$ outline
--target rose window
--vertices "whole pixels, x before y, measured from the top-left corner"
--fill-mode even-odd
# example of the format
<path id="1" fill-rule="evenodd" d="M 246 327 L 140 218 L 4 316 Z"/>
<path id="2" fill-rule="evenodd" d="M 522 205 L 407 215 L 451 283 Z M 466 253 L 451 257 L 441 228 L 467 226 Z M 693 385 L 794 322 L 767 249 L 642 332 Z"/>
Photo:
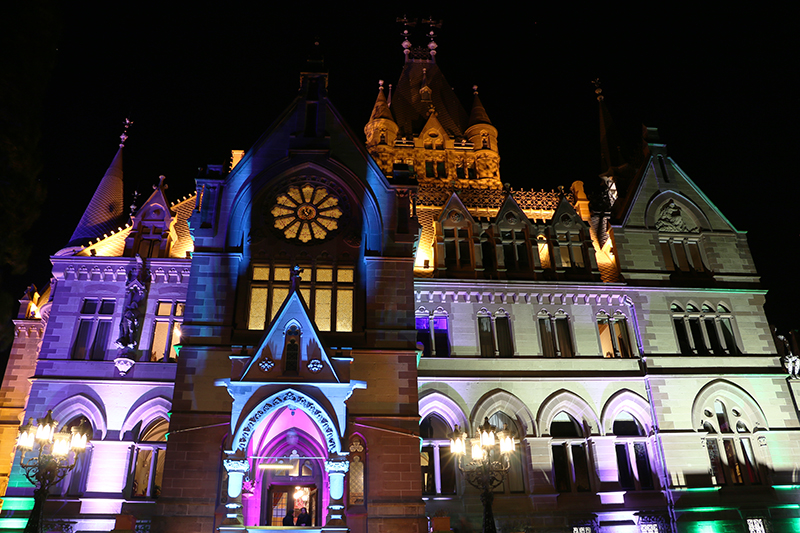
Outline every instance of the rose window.
<path id="1" fill-rule="evenodd" d="M 297 239 L 304 243 L 317 239 L 321 240 L 326 238 L 329 232 L 338 229 L 338 219 L 344 214 L 339 205 L 339 199 L 324 187 L 307 183 L 302 185 L 292 185 L 283 193 L 277 196 L 276 203 L 271 212 L 274 218 L 274 227 L 278 230 L 288 239 Z"/>

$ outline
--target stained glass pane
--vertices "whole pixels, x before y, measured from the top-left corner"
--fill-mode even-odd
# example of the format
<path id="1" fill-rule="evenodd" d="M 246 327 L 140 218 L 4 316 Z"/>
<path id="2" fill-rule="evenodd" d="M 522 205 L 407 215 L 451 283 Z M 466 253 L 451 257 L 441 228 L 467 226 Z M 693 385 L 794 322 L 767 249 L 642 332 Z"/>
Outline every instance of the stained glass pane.
<path id="1" fill-rule="evenodd" d="M 299 238 L 301 242 L 307 242 L 312 239 L 312 235 L 311 230 L 308 223 L 303 223 L 301 227 Z"/>
<path id="2" fill-rule="evenodd" d="M 166 347 L 169 330 L 169 322 L 163 321 L 155 322 L 153 338 L 151 346 L 151 354 L 150 361 L 162 361 L 163 359 Z"/>
<path id="3" fill-rule="evenodd" d="M 270 321 L 273 319 L 288 295 L 289 289 L 285 288 L 278 287 L 273 289 L 271 306 L 271 310 Z M 261 329 L 261 327 L 257 328 L 250 328 L 253 329 Z"/>
<path id="4" fill-rule="evenodd" d="M 253 272 L 253 280 L 261 281 L 265 281 L 269 280 L 269 267 L 254 267 Z"/>
<path id="5" fill-rule="evenodd" d="M 316 298 L 315 307 L 315 321 L 319 330 L 324 331 L 330 331 L 331 327 L 331 307 L 332 293 L 331 289 L 324 289 L 318 288 L 315 294 Z"/>
<path id="6" fill-rule="evenodd" d="M 282 216 L 276 219 L 274 223 L 274 227 L 278 229 L 283 229 L 291 223 L 297 221 L 293 214 L 286 216 Z"/>
<path id="7" fill-rule="evenodd" d="M 327 195 L 327 191 L 321 188 L 317 188 L 314 195 L 312 203 L 315 205 L 319 205 L 323 198 Z"/>
<path id="8" fill-rule="evenodd" d="M 317 221 L 313 221 L 310 223 L 314 238 L 320 239 L 324 239 L 327 234 L 327 230 L 320 225 Z"/>
<path id="9" fill-rule="evenodd" d="M 291 269 L 288 267 L 275 267 L 274 272 L 274 277 L 275 281 L 290 281 L 290 273 Z"/>
<path id="10" fill-rule="evenodd" d="M 332 269 L 328 268 L 318 268 L 316 271 L 316 282 L 332 282 L 333 278 L 332 277 Z"/>
<path id="11" fill-rule="evenodd" d="M 300 289 L 300 293 L 302 296 L 307 306 L 310 306 L 311 300 L 311 293 L 310 288 L 306 287 L 301 287 Z"/>
<path id="12" fill-rule="evenodd" d="M 173 324 L 172 335 L 170 343 L 170 351 L 169 358 L 175 360 L 177 357 L 177 353 L 175 347 L 176 344 L 180 344 L 181 328 L 180 330 L 181 323 L 177 322 Z"/>
<path id="13" fill-rule="evenodd" d="M 266 316 L 268 289 L 264 288 L 259 288 L 253 287 L 251 291 L 250 305 L 248 321 L 248 329 L 255 330 L 261 329 L 264 327 Z"/>
<path id="14" fill-rule="evenodd" d="M 353 291 L 350 289 L 339 289 L 337 292 L 336 319 L 336 330 L 348 332 L 353 330 Z"/>
<path id="15" fill-rule="evenodd" d="M 353 269 L 350 267 L 340 267 L 337 271 L 337 281 L 341 283 L 352 283 L 354 280 L 353 273 Z"/>
<path id="16" fill-rule="evenodd" d="M 351 462 L 349 476 L 349 501 L 350 505 L 364 505 L 364 465 L 358 456 L 355 456 Z"/>
<path id="17" fill-rule="evenodd" d="M 314 187 L 309 184 L 307 184 L 302 187 L 302 190 L 303 198 L 306 202 L 310 203 L 312 199 L 312 195 L 314 191 Z"/>
<path id="18" fill-rule="evenodd" d="M 338 199 L 337 199 L 333 197 L 328 197 L 324 202 L 318 205 L 318 210 L 322 210 L 338 205 Z"/>
<path id="19" fill-rule="evenodd" d="M 295 187 L 290 187 L 287 192 L 288 196 L 290 196 L 294 201 L 298 203 L 302 203 L 302 199 L 301 194 L 299 188 Z"/>

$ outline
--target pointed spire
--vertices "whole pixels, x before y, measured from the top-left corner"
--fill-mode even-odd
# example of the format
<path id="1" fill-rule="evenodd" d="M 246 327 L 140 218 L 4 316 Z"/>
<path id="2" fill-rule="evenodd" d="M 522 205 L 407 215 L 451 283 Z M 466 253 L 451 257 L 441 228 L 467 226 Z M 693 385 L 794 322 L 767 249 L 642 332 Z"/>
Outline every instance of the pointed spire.
<path id="1" fill-rule="evenodd" d="M 613 167 L 620 166 L 625 163 L 619 151 L 619 145 L 612 118 L 604 102 L 600 80 L 599 77 L 591 83 L 594 84 L 598 102 L 599 110 L 600 142 L 601 148 L 601 162 L 600 166 L 601 174 L 605 174 Z"/>
<path id="2" fill-rule="evenodd" d="M 119 227 L 123 213 L 123 178 L 122 155 L 124 144 L 128 137 L 127 131 L 132 122 L 126 118 L 119 148 L 87 207 L 69 242 L 69 246 L 78 246 L 91 239 L 95 239 L 109 233 Z"/>
<path id="3" fill-rule="evenodd" d="M 385 119 L 394 121 L 389 105 L 388 101 L 384 93 L 383 80 L 379 80 L 379 91 L 370 120 L 371 121 L 379 119 Z"/>
<path id="4" fill-rule="evenodd" d="M 474 97 L 472 108 L 469 120 L 469 126 L 477 124 L 492 124 L 478 95 L 478 85 L 473 85 Z"/>

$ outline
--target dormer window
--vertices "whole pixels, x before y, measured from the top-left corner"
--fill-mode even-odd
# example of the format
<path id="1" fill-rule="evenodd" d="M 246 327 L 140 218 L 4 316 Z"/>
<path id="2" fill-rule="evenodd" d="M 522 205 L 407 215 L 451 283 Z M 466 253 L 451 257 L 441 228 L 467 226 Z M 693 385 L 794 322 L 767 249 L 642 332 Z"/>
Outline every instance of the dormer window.
<path id="1" fill-rule="evenodd" d="M 299 373 L 300 355 L 300 337 L 301 331 L 297 325 L 290 325 L 285 332 L 284 355 L 283 354 L 284 365 L 284 375 L 296 375 Z"/>

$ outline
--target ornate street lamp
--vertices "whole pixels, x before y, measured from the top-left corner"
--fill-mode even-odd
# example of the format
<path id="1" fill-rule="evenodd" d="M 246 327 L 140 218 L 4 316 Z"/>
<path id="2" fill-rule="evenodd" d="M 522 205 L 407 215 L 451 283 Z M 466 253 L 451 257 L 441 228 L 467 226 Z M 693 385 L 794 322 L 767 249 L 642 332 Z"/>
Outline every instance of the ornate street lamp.
<path id="1" fill-rule="evenodd" d="M 515 451 L 515 437 L 506 427 L 498 433 L 495 426 L 491 425 L 487 417 L 482 425 L 477 428 L 476 437 L 468 439 L 466 434 L 457 425 L 451 436 L 450 446 L 452 454 L 456 455 L 456 461 L 459 469 L 471 485 L 481 490 L 480 498 L 483 505 L 483 533 L 496 533 L 492 509 L 493 495 L 493 489 L 503 483 L 510 466 L 509 458 Z M 471 453 L 471 460 L 465 464 L 464 456 L 467 454 L 468 446 Z"/>
<path id="2" fill-rule="evenodd" d="M 76 466 L 79 455 L 84 451 L 88 442 L 88 430 L 83 419 L 78 427 L 72 427 L 69 431 L 65 428 L 56 433 L 58 422 L 52 418 L 52 412 L 48 411 L 46 416 L 38 420 L 38 424 L 34 426 L 32 417 L 20 430 L 16 447 L 21 451 L 20 464 L 27 478 L 36 488 L 34 492 L 34 506 L 24 533 L 42 533 L 42 524 L 43 508 L 51 487 L 59 482 Z M 26 459 L 27 453 L 35 450 L 35 456 Z"/>

